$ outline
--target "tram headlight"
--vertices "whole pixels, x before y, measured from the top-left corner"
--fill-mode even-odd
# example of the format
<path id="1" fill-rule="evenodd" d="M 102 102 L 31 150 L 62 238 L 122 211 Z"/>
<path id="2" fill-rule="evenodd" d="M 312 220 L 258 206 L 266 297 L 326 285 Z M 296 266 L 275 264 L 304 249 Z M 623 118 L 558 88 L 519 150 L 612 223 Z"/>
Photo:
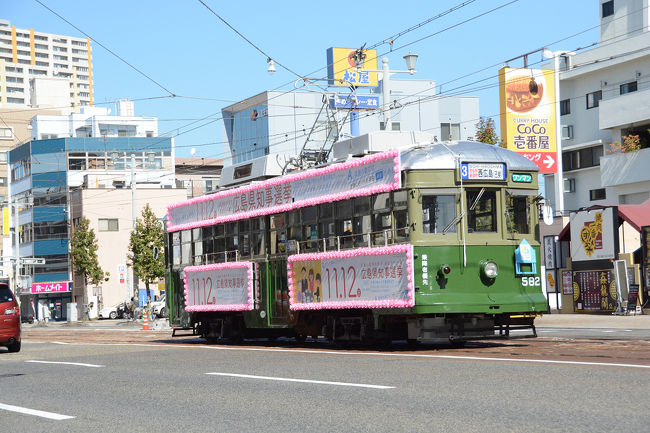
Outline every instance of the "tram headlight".
<path id="1" fill-rule="evenodd" d="M 496 262 L 490 260 L 486 260 L 481 263 L 481 270 L 484 276 L 490 279 L 494 279 L 497 277 L 498 273 L 498 266 Z"/>

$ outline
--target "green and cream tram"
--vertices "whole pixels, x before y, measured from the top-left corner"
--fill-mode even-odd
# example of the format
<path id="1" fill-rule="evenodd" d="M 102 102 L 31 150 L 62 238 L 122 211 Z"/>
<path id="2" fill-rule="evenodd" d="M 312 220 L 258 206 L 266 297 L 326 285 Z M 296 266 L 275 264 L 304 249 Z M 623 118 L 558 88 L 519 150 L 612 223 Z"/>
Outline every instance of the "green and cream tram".
<path id="1" fill-rule="evenodd" d="M 469 141 L 445 142 L 422 141 L 404 145 L 404 132 L 398 145 L 391 146 L 391 133 L 380 132 L 336 144 L 364 156 L 358 157 L 233 188 L 169 206 L 167 226 L 167 297 L 172 325 L 191 328 L 206 339 L 291 336 L 299 338 L 324 336 L 331 340 L 365 340 L 456 341 L 505 335 L 514 327 L 533 327 L 534 316 L 547 308 L 540 282 L 537 192 L 537 167 L 525 157 L 500 147 Z M 372 139 L 385 147 L 380 149 L 360 149 Z"/>

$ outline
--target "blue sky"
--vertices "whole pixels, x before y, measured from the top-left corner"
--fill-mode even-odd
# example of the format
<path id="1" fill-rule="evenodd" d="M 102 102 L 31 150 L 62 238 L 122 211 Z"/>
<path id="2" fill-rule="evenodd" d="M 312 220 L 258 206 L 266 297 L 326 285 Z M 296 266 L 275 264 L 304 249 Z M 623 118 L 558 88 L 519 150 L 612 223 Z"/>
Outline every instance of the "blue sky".
<path id="1" fill-rule="evenodd" d="M 599 41 L 599 0 L 513 0 L 362 1 L 348 2 L 261 1 L 233 2 L 202 0 L 212 9 L 264 52 L 301 76 L 325 76 L 327 47 L 358 47 L 365 43 L 371 46 L 463 3 L 468 4 L 396 39 L 391 53 L 387 43 L 377 47 L 380 56 L 387 55 L 392 69 L 405 69 L 402 58 L 409 50 L 419 55 L 416 79 L 435 79 L 445 93 L 454 89 L 480 98 L 480 114 L 498 119 L 497 71 L 504 61 L 545 46 L 553 50 L 575 50 Z M 266 57 L 240 37 L 197 0 L 133 0 L 129 1 L 41 0 L 47 6 L 146 74 L 151 80 L 138 73 L 97 44 L 93 43 L 93 69 L 95 104 L 115 108 L 110 102 L 122 97 L 135 100 L 136 115 L 159 117 L 159 133 L 168 132 L 176 135 L 177 156 L 188 157 L 192 147 L 196 150 L 195 157 L 224 157 L 221 108 L 266 90 L 275 89 L 290 90 L 297 76 L 277 66 L 276 74 L 268 74 Z M 81 37 L 85 36 L 34 0 L 0 0 L 0 18 L 10 20 L 13 26 L 44 32 Z M 539 53 L 528 57 L 531 65 L 542 60 Z M 152 99 L 170 95 L 164 88 L 180 97 Z M 524 64 L 519 61 L 509 64 L 516 67 Z"/>

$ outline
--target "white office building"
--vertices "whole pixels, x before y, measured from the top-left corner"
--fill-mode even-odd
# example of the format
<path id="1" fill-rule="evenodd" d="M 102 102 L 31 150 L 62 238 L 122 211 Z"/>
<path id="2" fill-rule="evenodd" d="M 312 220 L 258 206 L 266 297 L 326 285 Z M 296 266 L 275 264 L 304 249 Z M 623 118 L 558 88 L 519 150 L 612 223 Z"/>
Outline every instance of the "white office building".
<path id="1" fill-rule="evenodd" d="M 559 67 L 562 135 L 564 198 L 565 213 L 594 205 L 639 204 L 650 198 L 650 89 L 650 0 L 599 0 L 600 14 L 600 45 L 592 49 L 560 56 Z M 622 143 L 629 134 L 639 136 L 641 150 L 627 153 L 613 152 L 612 143 Z M 546 178 L 546 195 L 555 204 L 553 175 Z M 553 62 L 545 66 L 553 69 Z"/>

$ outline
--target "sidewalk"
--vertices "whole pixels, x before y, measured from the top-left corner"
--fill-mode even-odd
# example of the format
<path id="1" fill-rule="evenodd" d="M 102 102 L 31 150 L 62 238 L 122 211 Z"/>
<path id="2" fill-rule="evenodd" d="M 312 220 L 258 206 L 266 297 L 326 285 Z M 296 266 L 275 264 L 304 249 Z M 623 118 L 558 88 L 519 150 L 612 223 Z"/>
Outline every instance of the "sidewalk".
<path id="1" fill-rule="evenodd" d="M 541 328 L 605 328 L 628 329 L 650 329 L 650 315 L 637 315 L 617 316 L 610 314 L 568 314 L 552 313 L 536 318 L 535 323 L 536 327 Z"/>
<path id="2" fill-rule="evenodd" d="M 64 321 L 36 322 L 32 324 L 23 323 L 22 326 L 24 329 L 35 328 L 68 328 L 93 329 L 136 330 L 141 330 L 143 325 L 143 321 L 130 321 L 118 319 L 114 320 L 107 319 L 105 320 L 94 320 L 71 322 Z M 149 322 L 149 330 L 164 331 L 171 330 L 169 323 L 166 319 L 157 319 Z"/>

